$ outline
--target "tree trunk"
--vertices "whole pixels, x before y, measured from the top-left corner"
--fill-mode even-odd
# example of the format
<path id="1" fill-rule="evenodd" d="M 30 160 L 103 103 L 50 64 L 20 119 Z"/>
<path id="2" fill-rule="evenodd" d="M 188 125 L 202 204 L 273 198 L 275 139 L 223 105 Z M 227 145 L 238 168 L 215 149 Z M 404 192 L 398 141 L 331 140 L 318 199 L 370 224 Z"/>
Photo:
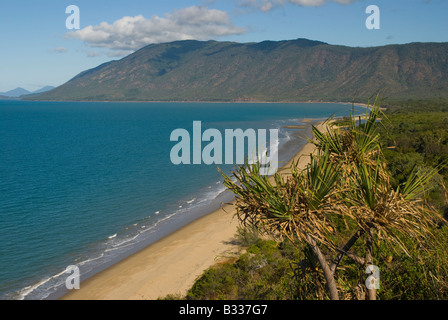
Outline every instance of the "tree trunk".
<path id="1" fill-rule="evenodd" d="M 332 300 L 339 300 L 339 297 L 337 288 L 336 283 L 333 272 L 331 271 L 329 266 L 325 257 L 319 248 L 315 241 L 311 236 L 307 235 L 307 239 L 310 246 L 313 252 L 317 258 L 323 270 L 327 288 L 329 292 L 330 298 Z"/>
<path id="2" fill-rule="evenodd" d="M 366 233 L 366 257 L 365 262 L 366 260 L 366 266 L 373 265 L 373 245 L 372 238 L 370 230 Z M 371 289 L 367 288 L 367 294 L 368 300 L 376 300 L 376 289 Z"/>

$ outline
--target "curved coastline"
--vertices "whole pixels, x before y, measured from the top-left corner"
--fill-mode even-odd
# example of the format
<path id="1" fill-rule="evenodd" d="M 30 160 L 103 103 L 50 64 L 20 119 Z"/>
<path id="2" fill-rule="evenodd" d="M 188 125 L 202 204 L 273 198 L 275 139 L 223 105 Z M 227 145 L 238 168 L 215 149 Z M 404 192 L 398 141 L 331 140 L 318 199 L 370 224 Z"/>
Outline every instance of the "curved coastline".
<path id="1" fill-rule="evenodd" d="M 210 266 L 238 252 L 240 248 L 233 238 L 237 230 L 238 222 L 234 217 L 235 210 L 232 204 L 225 205 L 193 221 L 102 271 L 81 282 L 81 289 L 73 290 L 59 298 L 63 300 L 153 300 L 171 294 L 185 294 L 197 278 Z M 287 174 L 287 170 L 292 162 L 298 162 L 298 166 L 302 168 L 309 162 L 309 156 L 314 150 L 314 145 L 308 142 L 282 167 L 283 174 Z M 324 123 L 320 122 L 317 127 L 322 129 Z"/>
<path id="2" fill-rule="evenodd" d="M 153 205 L 148 208 L 146 203 L 142 203 L 137 207 L 142 209 L 142 213 L 138 219 L 119 225 L 105 233 L 100 229 L 90 228 L 97 240 L 90 242 L 80 250 L 73 253 L 69 251 L 62 263 L 53 263 L 31 277 L 25 278 L 22 285 L 5 292 L 4 299 L 33 300 L 47 300 L 64 299 L 67 294 L 71 295 L 76 292 L 66 289 L 65 284 L 69 276 L 67 269 L 73 265 L 78 267 L 81 281 L 81 289 L 91 280 L 108 269 L 182 229 L 194 221 L 218 211 L 223 212 L 222 204 L 233 201 L 233 195 L 229 193 L 219 180 L 213 177 L 209 179 L 196 179 L 194 183 L 183 189 L 191 191 L 173 197 L 167 206 Z M 296 115 L 296 106 L 293 107 L 294 112 L 283 111 L 277 112 L 271 108 L 271 104 L 267 107 L 269 111 L 261 118 L 262 122 L 250 121 L 246 123 L 250 128 L 263 129 L 267 128 L 280 129 L 279 136 L 275 145 L 279 146 L 278 157 L 280 167 L 294 157 L 312 135 L 311 124 L 316 124 L 327 119 L 343 118 L 343 115 L 336 116 L 338 110 L 327 118 L 333 108 L 324 106 L 319 111 Z M 170 180 L 170 172 L 160 170 L 155 173 L 159 185 Z M 233 126 L 232 118 L 227 117 L 219 120 L 215 126 L 222 129 L 219 125 L 222 121 L 230 121 L 229 127 Z M 163 195 L 170 194 L 170 188 L 165 188 L 160 191 Z M 347 108 L 344 112 L 349 112 L 349 103 L 335 108 Z M 90 212 L 96 205 L 92 203 L 86 207 Z M 97 203 L 109 203 L 109 196 Z M 126 211 L 131 210 L 135 207 L 125 205 Z M 122 196 L 121 192 L 114 195 L 117 200 Z M 123 105 L 113 106 L 120 111 Z M 364 106 L 351 104 L 364 110 Z M 148 202 L 157 204 L 157 200 Z M 189 127 L 187 122 L 183 127 Z M 100 111 L 104 110 L 100 104 Z M 225 171 L 231 169 L 226 166 Z M 290 110 L 288 105 L 285 110 Z"/>

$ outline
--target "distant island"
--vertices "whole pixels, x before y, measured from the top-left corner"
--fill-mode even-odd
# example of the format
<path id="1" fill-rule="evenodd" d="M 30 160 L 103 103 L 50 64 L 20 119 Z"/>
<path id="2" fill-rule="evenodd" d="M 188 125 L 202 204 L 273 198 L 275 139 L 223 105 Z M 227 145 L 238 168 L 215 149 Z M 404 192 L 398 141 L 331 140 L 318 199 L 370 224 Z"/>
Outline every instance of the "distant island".
<path id="1" fill-rule="evenodd" d="M 387 97 L 398 99 L 424 99 L 436 97 L 448 98 L 448 43 L 415 43 L 364 48 L 342 46 L 304 39 L 285 41 L 266 41 L 258 43 L 244 43 L 191 40 L 149 45 L 118 61 L 112 61 L 81 73 L 66 83 L 52 90 L 25 98 L 31 100 L 84 101 L 261 101 L 273 102 L 316 101 L 346 101 L 365 102 L 372 94 L 380 91 Z"/>

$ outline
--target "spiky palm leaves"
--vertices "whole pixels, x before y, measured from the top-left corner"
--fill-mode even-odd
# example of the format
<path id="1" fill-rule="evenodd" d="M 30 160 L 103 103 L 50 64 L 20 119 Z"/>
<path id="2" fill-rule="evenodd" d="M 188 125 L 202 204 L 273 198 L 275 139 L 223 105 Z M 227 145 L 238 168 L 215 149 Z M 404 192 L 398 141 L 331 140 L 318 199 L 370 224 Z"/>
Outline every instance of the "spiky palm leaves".
<path id="1" fill-rule="evenodd" d="M 344 168 L 344 176 L 348 177 L 354 174 L 355 166 L 363 162 L 372 168 L 378 164 L 377 159 L 383 160 L 382 157 L 379 139 L 380 135 L 378 131 L 381 124 L 379 116 L 381 114 L 379 101 L 377 99 L 373 106 L 366 108 L 366 113 L 363 117 L 355 115 L 355 111 L 353 106 L 348 127 L 340 128 L 336 128 L 331 125 L 331 118 L 326 121 L 325 129 L 323 132 L 313 126 L 313 133 L 316 138 L 313 142 L 319 150 L 329 149 L 331 156 L 331 160 L 340 163 Z M 383 166 L 379 172 L 384 177 L 385 166 L 382 160 Z M 359 118 L 358 122 L 355 118 Z"/>
<path id="2" fill-rule="evenodd" d="M 330 294 L 333 300 L 338 298 L 335 280 L 324 255 L 317 244 L 323 242 L 331 246 L 331 242 L 328 242 L 328 235 L 335 230 L 328 213 L 336 212 L 333 208 L 337 206 L 332 194 L 335 190 L 334 185 L 339 180 L 340 166 L 336 163 L 328 160 L 331 153 L 327 150 L 317 155 L 311 155 L 311 160 L 307 170 L 299 170 L 293 165 L 291 171 L 292 175 L 286 178 L 277 173 L 273 177 L 275 183 L 273 184 L 268 177 L 260 175 L 258 165 L 253 164 L 240 167 L 233 175 L 236 181 L 223 174 L 227 188 L 236 195 L 236 206 L 238 219 L 243 225 L 256 228 L 262 232 L 275 237 L 286 237 L 294 243 L 298 241 L 308 243 L 324 269 L 324 274 Z"/>
<path id="3" fill-rule="evenodd" d="M 270 179 L 260 174 L 258 164 L 241 166 L 233 175 L 235 180 L 223 174 L 228 189 L 236 195 L 237 216 L 243 225 L 254 226 L 270 235 L 288 238 L 294 242 L 303 242 L 308 244 L 316 256 L 324 272 L 331 299 L 338 299 L 334 275 L 344 255 L 364 264 L 372 264 L 372 237 L 398 245 L 406 251 L 400 236 L 425 237 L 433 223 L 434 213 L 426 207 L 418 196 L 422 194 L 425 185 L 434 172 L 414 173 L 402 188 L 395 189 L 391 188 L 390 177 L 381 150 L 379 139 L 379 103 L 377 99 L 373 106 L 367 108 L 363 123 L 352 114 L 351 122 L 348 128 L 340 129 L 328 125 L 326 130 L 320 131 L 313 126 L 316 149 L 308 166 L 300 171 L 294 163 L 291 167 L 291 175 L 286 177 L 277 173 Z M 337 236 L 337 217 L 352 221 L 353 235 L 344 245 Z M 364 237 L 366 257 L 362 258 L 350 251 L 355 242 Z M 337 254 L 330 265 L 323 252 L 324 248 Z"/>
<path id="4" fill-rule="evenodd" d="M 399 239 L 398 234 L 419 238 L 428 234 L 434 220 L 434 212 L 423 205 L 421 197 L 424 193 L 430 179 L 436 174 L 436 170 L 428 170 L 424 172 L 413 171 L 406 182 L 401 188 L 393 189 L 390 174 L 387 169 L 379 139 L 379 129 L 381 125 L 379 121 L 380 112 L 380 102 L 377 97 L 372 107 L 366 109 L 365 123 L 357 122 L 353 112 L 348 129 L 340 129 L 329 126 L 326 133 L 313 128 L 316 138 L 315 143 L 318 149 L 327 148 L 331 151 L 330 159 L 341 165 L 342 171 L 339 187 L 339 196 L 344 198 L 346 206 L 344 215 L 354 220 L 363 232 L 375 230 L 380 240 L 397 242 L 402 248 L 402 243 Z"/>
<path id="5" fill-rule="evenodd" d="M 418 240 L 422 240 L 431 234 L 430 230 L 436 225 L 437 214 L 426 205 L 420 196 L 424 194 L 424 188 L 430 177 L 435 174 L 436 170 L 421 173 L 415 169 L 402 188 L 393 189 L 389 179 L 383 179 L 380 175 L 378 167 L 372 168 L 361 162 L 356 168 L 356 174 L 351 178 L 354 188 L 346 194 L 348 206 L 347 214 L 355 221 L 360 229 L 366 232 L 374 233 L 378 240 L 387 242 L 394 247 L 398 247 L 408 253 L 402 241 L 402 237 L 411 237 Z"/>
<path id="6" fill-rule="evenodd" d="M 332 232 L 333 228 L 330 222 L 323 217 L 324 213 L 333 212 L 332 203 L 329 199 L 334 191 L 334 184 L 338 181 L 340 173 L 340 166 L 336 163 L 329 161 L 329 151 L 317 156 L 312 154 L 308 170 L 298 170 L 293 164 L 291 176 L 285 177 L 277 173 L 273 177 L 273 184 L 268 177 L 260 175 L 257 163 L 240 167 L 233 174 L 235 182 L 231 177 L 224 175 L 226 187 L 236 195 L 237 216 L 243 225 L 256 228 L 265 233 L 294 240 L 307 241 L 306 237 L 309 235 L 319 241 L 325 239 L 324 235 Z"/>

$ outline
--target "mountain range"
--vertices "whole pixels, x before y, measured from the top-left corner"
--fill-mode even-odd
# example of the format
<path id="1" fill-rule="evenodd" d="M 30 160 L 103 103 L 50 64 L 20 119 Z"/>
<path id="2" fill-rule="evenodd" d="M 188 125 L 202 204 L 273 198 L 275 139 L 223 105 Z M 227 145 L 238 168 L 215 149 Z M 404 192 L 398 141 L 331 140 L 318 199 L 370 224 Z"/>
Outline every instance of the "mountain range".
<path id="1" fill-rule="evenodd" d="M 17 88 L 6 92 L 0 92 L 0 96 L 4 98 L 16 98 L 28 95 L 31 95 L 43 93 L 51 90 L 55 88 L 56 87 L 50 86 L 46 86 L 38 90 L 32 92 L 27 90 L 20 87 Z"/>
<path id="2" fill-rule="evenodd" d="M 380 90 L 386 97 L 401 98 L 417 98 L 448 97 L 448 43 L 415 43 L 362 48 L 336 45 L 304 39 L 283 41 L 266 41 L 258 43 L 245 43 L 189 40 L 149 45 L 120 60 L 109 62 L 81 73 L 66 83 L 52 90 L 29 98 L 37 100 L 118 101 L 315 101 L 363 101 Z"/>

